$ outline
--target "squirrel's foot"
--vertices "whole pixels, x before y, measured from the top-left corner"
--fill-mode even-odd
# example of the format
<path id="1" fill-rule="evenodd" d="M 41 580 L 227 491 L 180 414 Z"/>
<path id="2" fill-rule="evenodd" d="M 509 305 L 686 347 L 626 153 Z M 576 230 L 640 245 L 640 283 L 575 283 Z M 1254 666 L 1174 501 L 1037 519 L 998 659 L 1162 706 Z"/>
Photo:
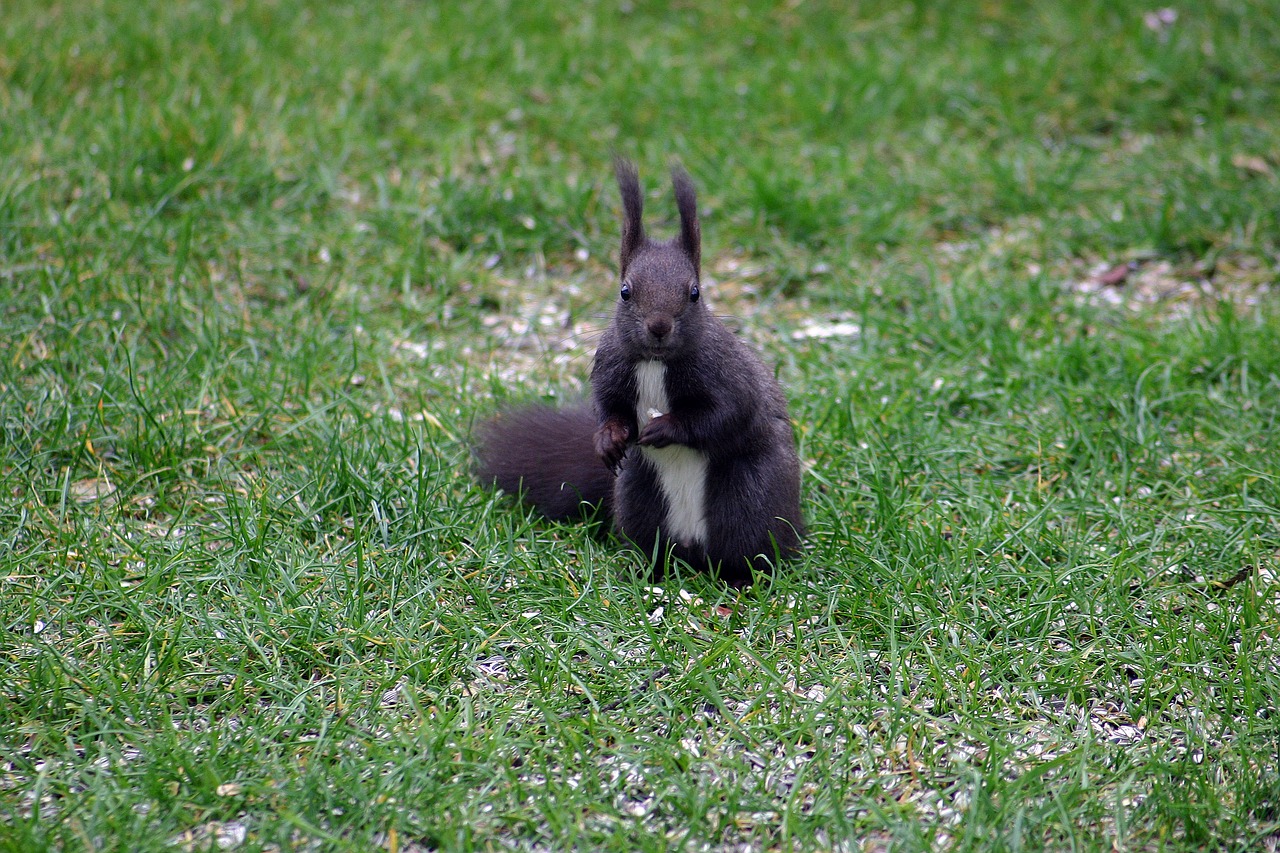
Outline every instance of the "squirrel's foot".
<path id="1" fill-rule="evenodd" d="M 653 418 L 641 431 L 637 443 L 642 446 L 660 448 L 675 444 L 685 444 L 685 435 L 678 422 L 669 413 Z"/>
<path id="2" fill-rule="evenodd" d="M 605 466 L 616 473 L 626 452 L 627 444 L 630 437 L 630 430 L 620 418 L 613 417 L 606 420 L 598 429 L 595 434 L 595 448 L 598 456 Z"/>

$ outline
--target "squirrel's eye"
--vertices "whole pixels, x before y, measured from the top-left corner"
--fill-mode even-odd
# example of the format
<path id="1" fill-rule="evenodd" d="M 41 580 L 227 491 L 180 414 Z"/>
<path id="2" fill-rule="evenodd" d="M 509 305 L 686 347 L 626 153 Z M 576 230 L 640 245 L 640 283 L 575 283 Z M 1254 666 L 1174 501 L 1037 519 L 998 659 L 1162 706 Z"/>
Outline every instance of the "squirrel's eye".
<path id="1" fill-rule="evenodd" d="M 632 294 L 632 289 L 629 283 L 624 282 L 621 287 L 620 296 L 624 301 L 629 300 Z"/>
<path id="2" fill-rule="evenodd" d="M 691 284 L 689 297 L 691 302 L 697 302 L 699 298 L 700 294 L 699 288 L 697 283 Z"/>

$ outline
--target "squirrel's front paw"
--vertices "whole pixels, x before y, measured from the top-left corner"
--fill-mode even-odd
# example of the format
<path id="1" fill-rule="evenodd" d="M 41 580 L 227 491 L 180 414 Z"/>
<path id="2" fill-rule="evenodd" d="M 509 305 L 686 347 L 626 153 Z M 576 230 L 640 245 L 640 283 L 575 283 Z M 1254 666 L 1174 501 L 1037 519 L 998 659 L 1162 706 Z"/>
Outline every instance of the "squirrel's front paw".
<path id="1" fill-rule="evenodd" d="M 669 414 L 653 418 L 641 431 L 637 442 L 639 445 L 656 448 L 660 448 L 675 444 L 683 443 L 678 424 Z"/>
<path id="2" fill-rule="evenodd" d="M 625 454 L 630 432 L 629 428 L 619 418 L 611 418 L 603 423 L 595 433 L 595 447 L 597 454 L 605 466 L 612 471 L 616 472 Z"/>

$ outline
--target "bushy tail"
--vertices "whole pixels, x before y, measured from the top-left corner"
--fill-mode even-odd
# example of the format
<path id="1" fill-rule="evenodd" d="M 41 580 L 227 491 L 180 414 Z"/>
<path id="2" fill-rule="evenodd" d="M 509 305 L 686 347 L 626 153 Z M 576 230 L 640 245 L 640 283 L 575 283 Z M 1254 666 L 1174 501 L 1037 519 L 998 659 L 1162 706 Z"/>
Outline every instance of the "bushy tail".
<path id="1" fill-rule="evenodd" d="M 478 427 L 475 441 L 476 473 L 482 483 L 495 485 L 525 501 L 551 520 L 575 520 L 589 516 L 602 509 L 602 516 L 611 513 L 615 477 L 598 458 L 594 448 L 596 418 L 589 403 L 561 409 L 538 405 L 508 410 Z"/>

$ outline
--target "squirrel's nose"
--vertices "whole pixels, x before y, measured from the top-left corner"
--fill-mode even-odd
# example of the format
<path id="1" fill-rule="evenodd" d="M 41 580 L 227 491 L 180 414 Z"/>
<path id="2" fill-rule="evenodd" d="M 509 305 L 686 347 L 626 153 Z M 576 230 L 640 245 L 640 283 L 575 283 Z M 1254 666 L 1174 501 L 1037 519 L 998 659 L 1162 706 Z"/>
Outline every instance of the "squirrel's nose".
<path id="1" fill-rule="evenodd" d="M 670 332 L 672 328 L 672 320 L 667 317 L 655 317 L 647 320 L 646 325 L 648 330 L 653 337 L 660 340 L 666 337 Z"/>

